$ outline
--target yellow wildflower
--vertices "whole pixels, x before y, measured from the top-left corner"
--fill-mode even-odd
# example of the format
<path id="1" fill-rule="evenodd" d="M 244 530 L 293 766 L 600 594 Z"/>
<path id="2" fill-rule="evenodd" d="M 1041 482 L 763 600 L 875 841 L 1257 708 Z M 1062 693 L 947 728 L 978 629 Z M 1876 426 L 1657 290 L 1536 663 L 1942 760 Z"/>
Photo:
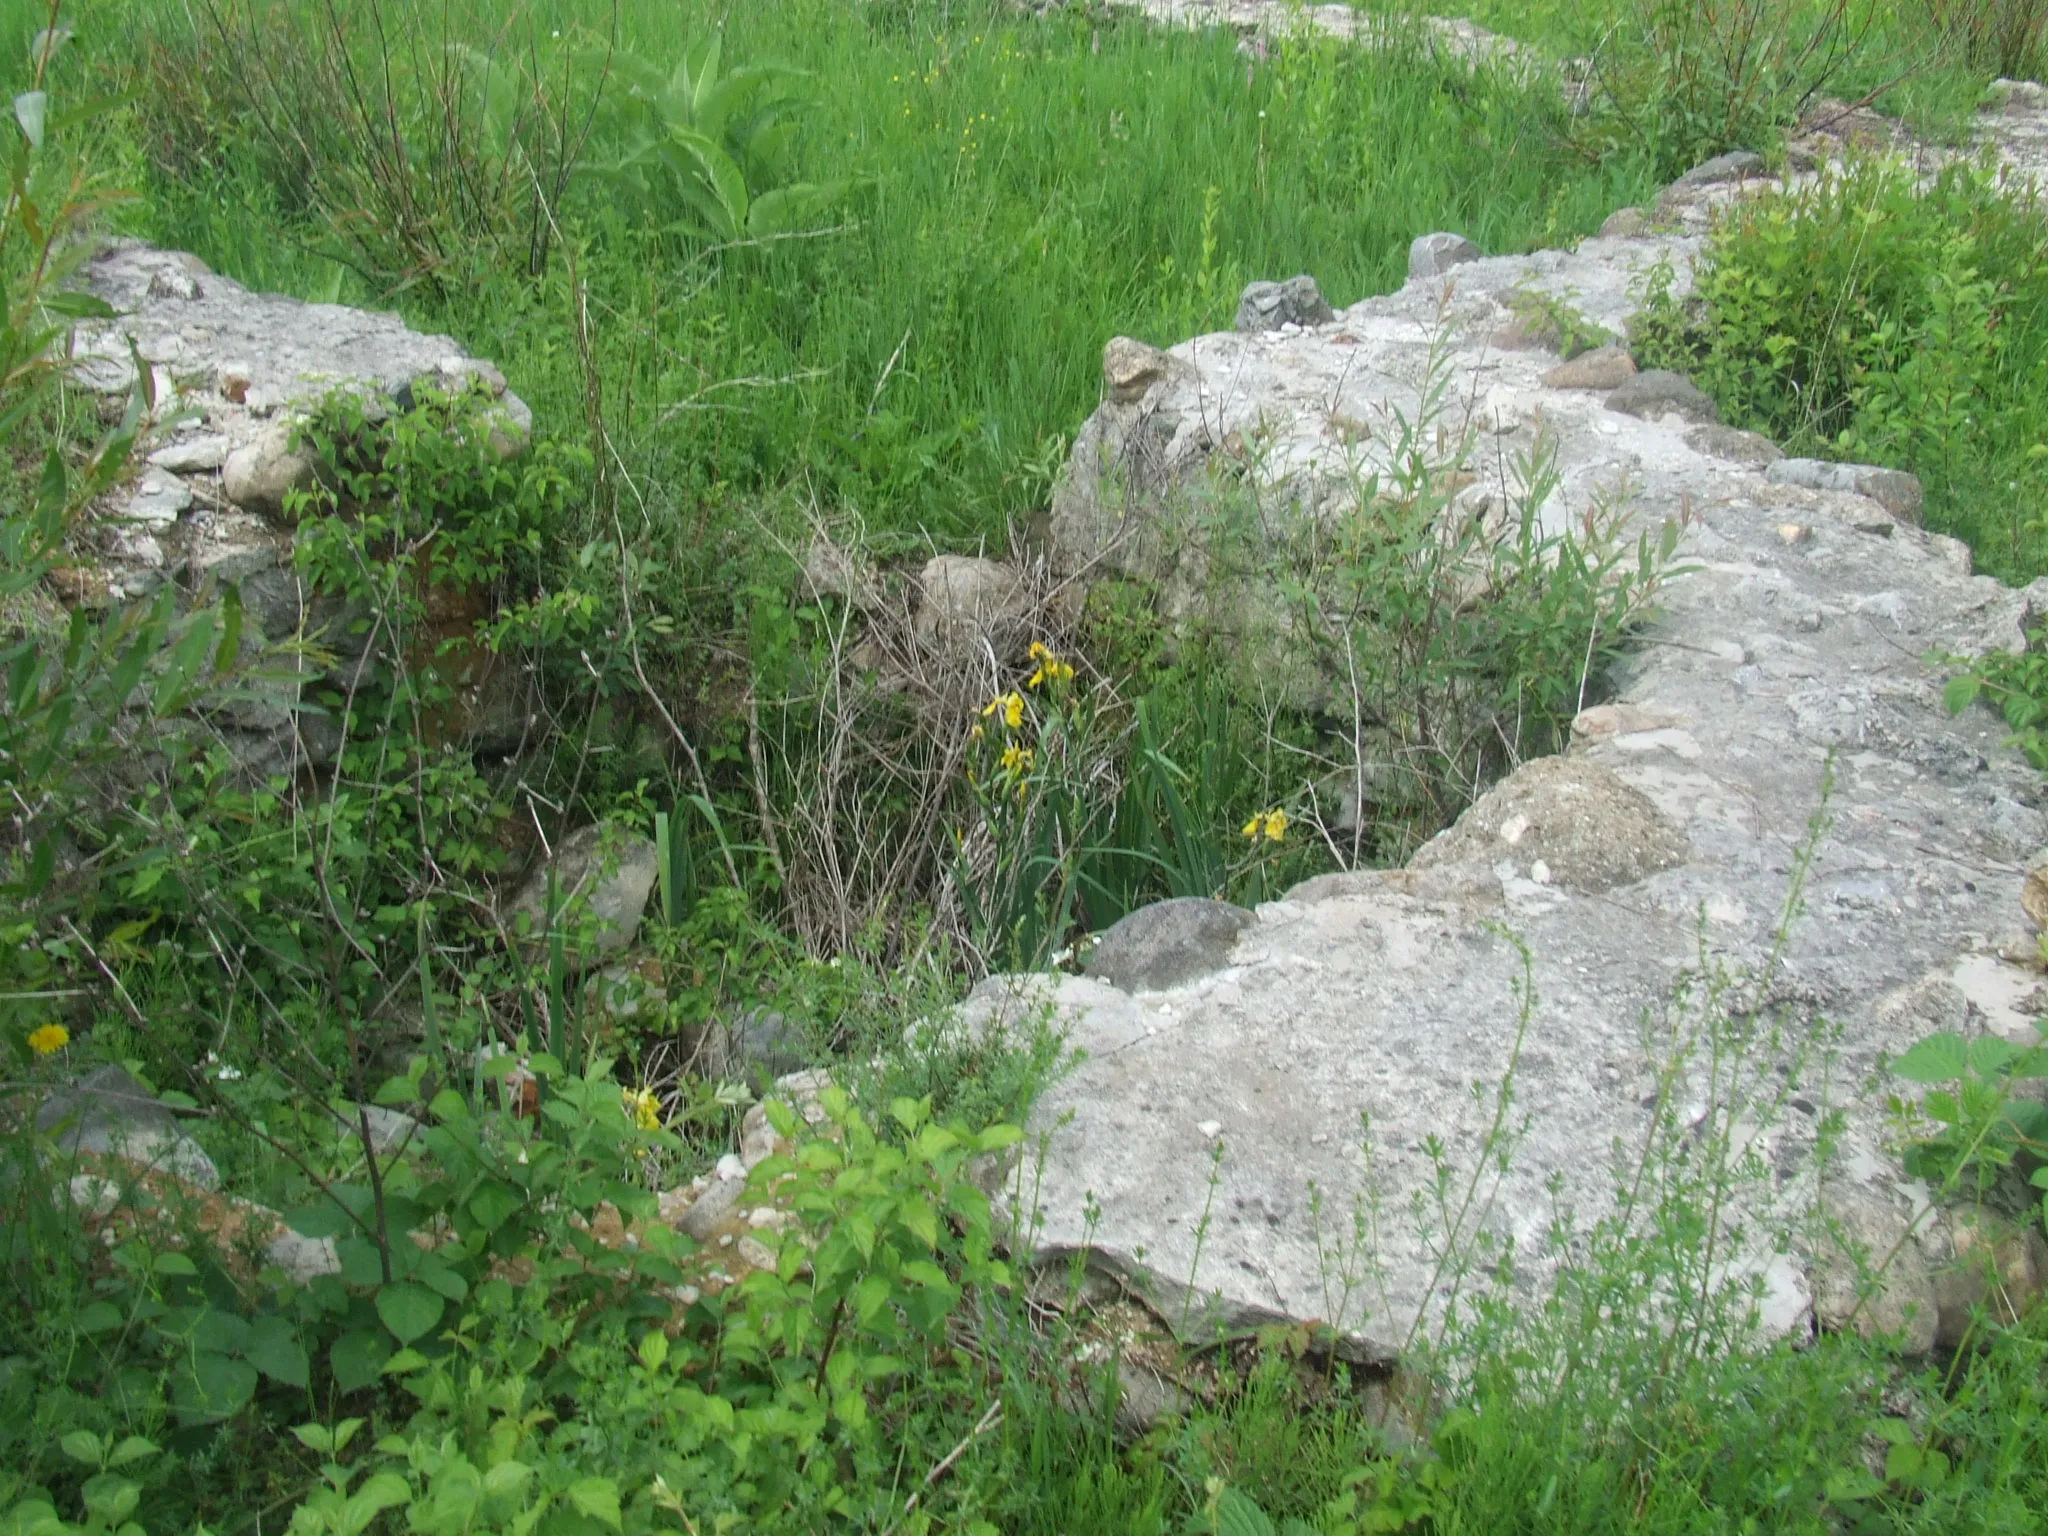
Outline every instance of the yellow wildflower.
<path id="1" fill-rule="evenodd" d="M 1278 843 L 1284 840 L 1290 819 L 1284 809 L 1275 808 L 1254 815 L 1242 828 L 1242 835 L 1249 839 L 1256 840 L 1262 836 L 1270 842 Z"/>
<path id="2" fill-rule="evenodd" d="M 637 1128 L 644 1131 L 659 1131 L 662 1126 L 661 1104 L 659 1098 L 650 1088 L 637 1089 L 622 1089 L 623 1105 L 629 1117 Z"/>
<path id="3" fill-rule="evenodd" d="M 1000 767 L 1006 774 L 1019 775 L 1029 772 L 1034 765 L 1035 755 L 1032 749 L 1012 743 L 1005 750 L 1000 760 Z"/>
<path id="4" fill-rule="evenodd" d="M 1021 694 L 1013 691 L 994 698 L 982 711 L 983 718 L 998 717 L 1012 730 L 1022 726 L 1024 707 Z"/>
<path id="5" fill-rule="evenodd" d="M 36 1054 L 45 1056 L 53 1054 L 66 1046 L 70 1038 L 68 1030 L 64 1025 L 52 1023 L 41 1026 L 28 1035 L 28 1044 Z"/>
<path id="6" fill-rule="evenodd" d="M 1074 675 L 1073 667 L 1040 642 L 1033 642 L 1029 651 L 1029 657 L 1037 666 L 1026 686 L 1034 691 L 1047 682 L 1063 682 L 1071 680 Z"/>

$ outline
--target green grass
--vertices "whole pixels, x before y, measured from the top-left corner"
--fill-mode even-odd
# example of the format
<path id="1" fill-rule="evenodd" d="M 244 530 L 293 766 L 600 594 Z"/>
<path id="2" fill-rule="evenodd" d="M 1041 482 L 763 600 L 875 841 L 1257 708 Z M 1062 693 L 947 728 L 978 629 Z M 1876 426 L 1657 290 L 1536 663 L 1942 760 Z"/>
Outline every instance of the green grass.
<path id="1" fill-rule="evenodd" d="M 856 184 L 820 237 L 713 256 L 622 214 L 595 178 L 581 180 L 561 209 L 583 260 L 612 430 L 628 464 L 671 500 L 800 484 L 907 541 L 1001 542 L 1007 522 L 1042 505 L 1059 447 L 1096 403 L 1101 344 L 1120 332 L 1163 343 L 1229 323 L 1243 282 L 1310 271 L 1339 306 L 1399 284 L 1409 239 L 1435 228 L 1461 229 L 1491 251 L 1517 251 L 1579 235 L 1650 188 L 1646 168 L 1624 157 L 1588 166 L 1560 146 L 1558 108 L 1543 95 L 1397 53 L 1367 57 L 1302 46 L 1253 67 L 1226 35 L 1173 34 L 1077 12 L 1033 20 L 977 4 L 939 11 L 798 1 L 734 12 L 724 27 L 728 61 L 782 61 L 811 71 L 819 100 L 792 155 L 794 176 Z M 195 49 L 186 9 L 130 0 L 119 26 L 90 41 L 94 66 L 117 82 L 149 84 L 184 71 L 191 96 L 136 113 L 146 193 L 134 227 L 164 244 L 187 246 L 241 281 L 326 299 L 374 300 L 391 273 L 352 274 L 319 257 L 323 210 L 294 205 L 251 122 L 224 120 L 225 83 L 211 96 L 188 73 L 228 67 L 219 49 Z M 580 421 L 582 395 L 557 268 L 549 281 L 507 271 L 472 272 L 441 297 L 399 293 L 400 308 L 495 358 L 548 424 Z M 628 3 L 618 14 L 621 48 L 663 68 L 718 24 L 719 8 Z M 510 28 L 552 60 L 603 38 L 608 10 L 566 0 L 524 12 Z M 211 140 L 201 154 L 154 152 L 170 129 Z M 441 37 L 438 7 L 408 19 L 401 3 L 391 25 Z M 169 68 L 130 73 L 154 50 Z"/>

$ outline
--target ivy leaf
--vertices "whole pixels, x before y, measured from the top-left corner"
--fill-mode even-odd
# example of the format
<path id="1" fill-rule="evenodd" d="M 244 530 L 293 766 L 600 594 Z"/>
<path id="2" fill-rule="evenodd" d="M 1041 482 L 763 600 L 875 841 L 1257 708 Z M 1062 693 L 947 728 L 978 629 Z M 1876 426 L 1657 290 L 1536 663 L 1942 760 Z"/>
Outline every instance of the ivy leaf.
<path id="1" fill-rule="evenodd" d="M 376 1309 L 380 1318 L 401 1343 L 408 1344 L 425 1334 L 439 1321 L 446 1307 L 444 1298 L 425 1286 L 410 1282 L 398 1282 L 379 1288 L 376 1297 Z"/>

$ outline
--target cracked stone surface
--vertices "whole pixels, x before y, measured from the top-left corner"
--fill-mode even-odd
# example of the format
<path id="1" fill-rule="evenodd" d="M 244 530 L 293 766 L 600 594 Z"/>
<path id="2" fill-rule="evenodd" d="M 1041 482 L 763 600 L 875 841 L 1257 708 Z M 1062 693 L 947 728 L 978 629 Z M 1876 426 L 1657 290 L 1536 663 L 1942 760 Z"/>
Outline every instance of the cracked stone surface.
<path id="1" fill-rule="evenodd" d="M 1756 1282 L 1761 1330 L 1887 1324 L 1924 1346 L 1962 1239 L 1901 1169 L 1886 1127 L 1881 1059 L 1939 1027 L 2033 1039 L 2040 975 L 2007 957 L 2033 947 L 2020 892 L 2048 844 L 2042 785 L 1987 708 L 1948 716 L 1936 657 L 2019 647 L 2024 623 L 2048 609 L 2048 582 L 2020 591 L 1972 574 L 1966 547 L 1913 525 L 1895 482 L 1771 464 L 1769 442 L 1671 413 L 1622 414 L 1598 392 L 1546 383 L 1556 352 L 1496 345 L 1517 291 L 1544 293 L 1624 336 L 1643 272 L 1668 261 L 1684 290 L 1714 208 L 1772 183 L 1746 161 L 1674 189 L 1659 206 L 1664 228 L 1465 264 L 1295 332 L 1206 334 L 1161 351 L 1120 339 L 1102 405 L 1080 433 L 1051 518 L 1055 560 L 1071 571 L 1123 571 L 1159 583 L 1169 609 L 1201 603 L 1211 574 L 1174 513 L 1234 443 L 1254 445 L 1233 468 L 1271 517 L 1318 517 L 1385 451 L 1384 423 L 1416 408 L 1432 357 L 1444 358 L 1482 482 L 1544 434 L 1557 445 L 1562 483 L 1541 510 L 1554 529 L 1617 497 L 1638 529 L 1682 528 L 1677 578 L 1607 701 L 1579 717 L 1568 757 L 1525 765 L 1402 870 L 1325 876 L 1262 906 L 1204 973 L 1133 993 L 1084 975 L 991 979 L 962 1010 L 976 1024 L 1050 1005 L 1084 1058 L 1033 1110 L 1046 1150 L 1011 1196 L 1042 1259 L 1088 1250 L 1099 1268 L 1154 1293 L 1167 1317 L 1192 1293 L 1202 1322 L 1276 1316 L 1333 1322 L 1367 1354 L 1389 1357 L 1443 1306 L 1434 1247 L 1411 1213 L 1433 1179 L 1432 1144 L 1464 1178 L 1488 1156 L 1494 1085 L 1514 1065 L 1514 1158 L 1499 1180 L 1483 1179 L 1459 1238 L 1516 1252 L 1515 1286 L 1535 1295 L 1555 1266 L 1544 1237 L 1563 1208 L 1583 1227 L 1611 1209 L 1613 1186 L 1666 1104 L 1681 1127 L 1710 1126 L 1711 1074 L 1683 1049 L 1717 973 L 1736 1021 L 1774 1018 L 1813 1034 L 1754 1045 L 1756 1072 L 1729 1133 L 1760 1160 L 1717 1274 Z M 1844 1306 L 1838 1244 L 1816 1231 L 1816 1209 L 1852 1233 L 1913 1233 L 1873 1306 Z M 2048 92 L 2013 88 L 1985 125 L 1984 138 L 2036 169 L 2048 137 Z M 1372 1263 L 1341 1282 L 1354 1209 L 1378 1212 Z M 1844 1114 L 1840 1153 L 1821 1170 L 1815 1128 L 1834 1109 Z M 1801 908 L 1778 952 L 1782 915 L 1802 875 Z"/>

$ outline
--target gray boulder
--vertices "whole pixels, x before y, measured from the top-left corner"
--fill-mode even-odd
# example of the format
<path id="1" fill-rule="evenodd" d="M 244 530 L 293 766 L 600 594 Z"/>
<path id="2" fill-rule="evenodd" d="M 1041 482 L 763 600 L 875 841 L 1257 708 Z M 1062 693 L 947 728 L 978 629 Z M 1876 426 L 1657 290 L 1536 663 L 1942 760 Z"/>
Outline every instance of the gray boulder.
<path id="1" fill-rule="evenodd" d="M 165 1173 L 209 1191 L 220 1187 L 219 1171 L 204 1151 L 177 1126 L 172 1111 L 122 1067 L 109 1063 L 49 1095 L 36 1115 L 36 1130 L 53 1137 L 65 1152 L 122 1158 L 147 1170 Z"/>
<path id="2" fill-rule="evenodd" d="M 1277 330 L 1287 325 L 1316 326 L 1335 320 L 1335 312 L 1322 295 L 1314 277 L 1304 274 L 1281 282 L 1261 281 L 1251 283 L 1244 289 L 1236 315 L 1235 330 L 1250 333 Z"/>
<path id="3" fill-rule="evenodd" d="M 1411 281 L 1440 276 L 1457 266 L 1479 260 L 1482 253 L 1476 244 L 1464 236 L 1449 232 L 1436 232 L 1419 237 L 1410 244 L 1408 275 Z"/>
<path id="4" fill-rule="evenodd" d="M 553 883 L 557 927 L 568 935 L 567 956 L 572 964 L 581 969 L 632 944 L 658 877 L 658 852 L 653 840 L 594 823 L 566 836 L 529 874 L 502 913 L 508 927 L 540 953 L 545 953 L 539 941 L 547 926 L 551 874 Z"/>
<path id="5" fill-rule="evenodd" d="M 1130 993 L 1157 991 L 1185 983 L 1224 968 L 1241 931 L 1254 920 L 1252 912 L 1229 903 L 1203 898 L 1177 898 L 1154 903 L 1132 912 L 1098 936 L 1084 968 L 1087 975 Z"/>

